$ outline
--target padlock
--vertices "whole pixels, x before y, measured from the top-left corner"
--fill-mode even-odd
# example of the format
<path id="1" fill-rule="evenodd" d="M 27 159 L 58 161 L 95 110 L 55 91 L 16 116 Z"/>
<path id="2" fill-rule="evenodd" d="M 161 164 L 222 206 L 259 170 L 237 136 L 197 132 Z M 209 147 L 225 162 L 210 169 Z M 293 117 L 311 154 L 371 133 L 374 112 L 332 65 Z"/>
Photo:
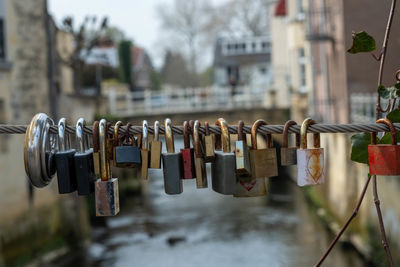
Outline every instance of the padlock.
<path id="1" fill-rule="evenodd" d="M 213 162 L 215 157 L 215 136 L 214 134 L 210 134 L 209 127 L 209 123 L 205 121 L 204 128 L 205 126 L 204 144 L 205 158 L 205 162 Z"/>
<path id="2" fill-rule="evenodd" d="M 60 194 L 73 193 L 77 188 L 77 180 L 75 171 L 74 160 L 74 155 L 77 150 L 70 148 L 71 144 L 69 136 L 66 132 L 67 121 L 65 118 L 61 118 L 58 124 L 58 142 L 59 150 L 56 152 L 55 157 L 56 166 L 58 182 L 58 189 Z"/>
<path id="3" fill-rule="evenodd" d="M 222 151 L 215 151 L 215 159 L 211 166 L 212 176 L 212 186 L 213 190 L 219 193 L 226 195 L 233 195 L 236 190 L 236 183 L 237 179 L 236 172 L 236 163 L 235 154 L 230 152 L 230 141 L 227 122 L 223 118 L 217 119 L 216 125 L 219 125 L 221 130 L 221 139 Z"/>
<path id="4" fill-rule="evenodd" d="M 43 113 L 37 113 L 32 119 L 26 131 L 24 147 L 24 161 L 25 171 L 32 185 L 39 188 L 47 186 L 51 181 L 55 173 L 55 166 L 54 157 L 55 151 L 54 147 L 56 142 L 55 136 L 50 133 L 50 127 L 54 125 L 53 120 Z"/>
<path id="5" fill-rule="evenodd" d="M 92 131 L 93 151 L 93 157 L 94 171 L 96 175 L 96 177 L 100 178 L 100 166 L 99 147 L 99 131 L 98 126 L 99 128 L 99 122 L 97 121 L 93 122 Z"/>
<path id="6" fill-rule="evenodd" d="M 107 141 L 107 152 L 106 150 L 107 156 L 108 161 L 109 159 L 110 164 L 113 163 L 114 151 L 114 143 L 113 134 L 109 133 L 111 132 L 111 123 L 107 122 L 106 129 L 106 133 L 108 137 L 106 143 Z M 108 169 L 111 169 L 111 165 L 110 168 Z"/>
<path id="7" fill-rule="evenodd" d="M 309 126 L 317 123 L 310 118 L 307 118 L 302 124 L 300 132 L 301 138 L 300 148 L 297 151 L 297 159 L 298 173 L 297 182 L 299 186 L 322 184 L 324 181 L 324 149 L 320 147 L 320 133 L 313 133 L 314 148 L 307 148 L 307 131 Z"/>
<path id="8" fill-rule="evenodd" d="M 377 133 L 371 133 L 371 145 L 368 146 L 369 172 L 372 175 L 378 175 L 395 176 L 400 175 L 400 147 L 397 143 L 397 134 L 394 126 L 391 121 L 385 118 L 377 120 L 376 123 L 382 123 L 387 125 L 390 129 L 391 136 L 392 140 L 392 144 L 381 144 L 377 145 L 376 143 Z"/>
<path id="9" fill-rule="evenodd" d="M 147 180 L 148 178 L 149 157 L 149 151 L 148 132 L 148 122 L 145 120 L 143 120 L 142 130 L 141 145 L 141 156 L 142 160 L 141 165 L 141 178 Z"/>
<path id="10" fill-rule="evenodd" d="M 195 178 L 195 168 L 194 163 L 195 165 L 194 154 L 194 149 L 190 147 L 190 132 L 189 123 L 185 120 L 183 124 L 183 129 L 184 147 L 181 151 L 182 157 L 183 175 L 183 179 L 191 179 Z"/>
<path id="11" fill-rule="evenodd" d="M 300 144 L 300 134 L 296 133 L 296 146 L 294 147 L 288 147 L 288 132 L 290 127 L 297 124 L 294 120 L 290 120 L 285 123 L 283 133 L 283 140 L 281 150 L 281 165 L 283 166 L 296 165 L 297 163 L 297 149 L 299 148 Z"/>
<path id="12" fill-rule="evenodd" d="M 240 180 L 241 176 L 245 177 L 251 177 L 251 169 L 249 151 L 247 144 L 246 138 L 246 134 L 244 134 L 243 129 L 244 123 L 241 119 L 238 124 L 237 132 L 238 136 L 238 139 L 235 144 L 236 167 L 236 170 Z"/>
<path id="13" fill-rule="evenodd" d="M 165 121 L 165 140 L 167 152 L 162 154 L 162 155 L 164 182 L 165 194 L 179 194 L 183 192 L 182 186 L 183 172 L 182 161 L 182 157 L 181 152 L 175 152 L 174 139 L 172 129 L 171 121 L 168 117 Z"/>
<path id="14" fill-rule="evenodd" d="M 77 182 L 77 189 L 78 195 L 88 195 L 94 192 L 94 184 L 96 180 L 96 176 L 94 172 L 93 149 L 88 149 L 88 140 L 87 136 L 84 132 L 84 128 L 86 125 L 84 118 L 80 118 L 77 123 L 76 128 L 76 137 L 77 149 L 74 158 L 75 170 Z"/>
<path id="15" fill-rule="evenodd" d="M 95 184 L 95 194 L 96 212 L 96 216 L 114 216 L 119 213 L 120 208 L 119 201 L 119 197 L 118 178 L 112 178 L 111 172 L 111 168 L 109 160 L 107 157 L 107 129 L 108 129 L 106 120 L 101 118 L 99 125 L 99 134 L 100 156 L 101 179 L 98 179 Z"/>
<path id="16" fill-rule="evenodd" d="M 141 166 L 141 151 L 139 147 L 137 147 L 136 142 L 133 137 L 130 136 L 129 131 L 131 124 L 128 123 L 127 125 L 125 137 L 120 137 L 119 132 L 120 127 L 122 126 L 122 122 L 118 121 L 114 127 L 114 144 L 116 145 L 114 148 L 114 163 L 116 167 L 125 168 L 132 168 L 136 167 Z"/>
<path id="17" fill-rule="evenodd" d="M 203 151 L 201 141 L 199 130 L 200 126 L 200 123 L 197 119 L 192 127 L 193 131 L 193 144 L 195 155 L 195 162 L 196 180 L 196 184 L 197 188 L 206 188 L 208 187 L 207 174 Z"/>
<path id="18" fill-rule="evenodd" d="M 159 140 L 159 121 L 155 121 L 154 126 L 154 132 L 153 139 L 150 144 L 150 168 L 157 169 L 161 169 L 161 159 L 162 145 L 162 141 Z"/>
<path id="19" fill-rule="evenodd" d="M 261 149 L 257 149 L 257 131 L 259 127 L 263 125 L 268 125 L 264 120 L 257 120 L 253 125 L 251 131 L 251 137 L 252 147 L 250 151 L 250 158 L 252 174 L 252 178 L 259 178 L 264 177 L 264 178 L 276 176 L 278 175 L 278 166 L 277 162 L 276 149 L 273 145 L 272 137 L 271 134 L 267 134 L 267 148 Z"/>

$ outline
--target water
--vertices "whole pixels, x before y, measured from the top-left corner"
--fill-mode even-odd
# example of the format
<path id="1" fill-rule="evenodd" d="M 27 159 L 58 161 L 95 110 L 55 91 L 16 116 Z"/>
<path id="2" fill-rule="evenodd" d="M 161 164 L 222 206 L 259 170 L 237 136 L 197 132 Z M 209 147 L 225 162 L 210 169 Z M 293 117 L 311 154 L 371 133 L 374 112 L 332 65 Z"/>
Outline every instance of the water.
<path id="1" fill-rule="evenodd" d="M 184 193 L 176 196 L 168 196 L 164 193 L 162 174 L 161 170 L 150 170 L 149 193 L 144 197 L 131 197 L 122 204 L 121 213 L 116 217 L 107 219 L 105 227 L 93 228 L 93 243 L 76 262 L 67 264 L 73 266 L 120 266 L 163 266 L 167 267 L 186 266 L 232 267 L 237 266 L 294 266 L 298 267 L 314 265 L 327 247 L 332 238 L 310 209 L 308 209 L 301 189 L 286 178 L 270 178 L 268 197 L 262 197 L 241 199 L 220 195 L 209 189 L 196 189 L 195 180 L 184 181 Z M 339 244 L 333 251 L 323 266 L 349 266 L 354 267 L 365 266 L 353 249 Z"/>

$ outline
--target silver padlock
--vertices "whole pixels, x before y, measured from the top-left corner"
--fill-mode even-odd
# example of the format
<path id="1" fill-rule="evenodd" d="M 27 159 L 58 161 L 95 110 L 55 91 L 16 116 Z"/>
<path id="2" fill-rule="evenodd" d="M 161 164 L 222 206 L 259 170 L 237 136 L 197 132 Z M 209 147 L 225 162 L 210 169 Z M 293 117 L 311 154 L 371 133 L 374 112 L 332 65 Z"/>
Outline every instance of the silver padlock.
<path id="1" fill-rule="evenodd" d="M 107 157 L 107 138 L 106 125 L 107 123 L 105 119 L 102 119 L 99 124 L 99 134 L 100 156 L 100 163 L 101 179 L 98 179 L 95 184 L 96 216 L 113 216 L 117 215 L 120 209 L 119 200 L 119 196 L 118 179 L 111 176 L 111 168 L 109 160 Z"/>
<path id="2" fill-rule="evenodd" d="M 195 156 L 195 164 L 196 180 L 196 184 L 197 188 L 208 188 L 207 174 L 205 162 L 205 158 L 202 144 L 201 143 L 201 139 L 199 131 L 200 123 L 197 119 L 194 123 L 193 130 L 193 144 Z"/>
<path id="3" fill-rule="evenodd" d="M 221 194 L 227 195 L 231 195 L 235 194 L 236 190 L 236 183 L 237 179 L 236 172 L 236 161 L 235 154 L 230 152 L 230 140 L 229 136 L 228 125 L 225 119 L 221 118 L 217 120 L 216 125 L 219 125 L 221 129 L 221 139 L 222 151 L 215 151 L 215 159 L 211 166 L 212 172 L 212 186 L 213 190 Z"/>
<path id="4" fill-rule="evenodd" d="M 182 184 L 183 174 L 182 159 L 181 152 L 175 152 L 174 139 L 172 129 L 172 123 L 168 117 L 165 121 L 165 140 L 167 152 L 162 154 L 163 169 L 165 194 L 179 194 L 183 192 Z"/>
<path id="5" fill-rule="evenodd" d="M 299 148 L 300 144 L 300 134 L 296 133 L 296 146 L 294 147 L 288 147 L 288 132 L 290 127 L 298 124 L 294 120 L 290 120 L 285 123 L 283 133 L 283 138 L 281 150 L 281 165 L 283 166 L 296 165 L 297 163 L 297 149 Z"/>
<path id="6" fill-rule="evenodd" d="M 243 129 L 244 123 L 241 119 L 238 124 L 238 128 L 237 129 L 238 139 L 235 144 L 236 167 L 236 168 L 239 178 L 240 180 L 241 178 L 242 177 L 250 177 L 251 179 L 251 168 L 249 150 L 246 140 L 246 134 L 244 134 Z"/>
<path id="7" fill-rule="evenodd" d="M 314 148 L 307 148 L 307 130 L 309 126 L 317 123 L 309 117 L 302 123 L 301 130 L 301 140 L 300 149 L 297 150 L 297 157 L 298 173 L 297 182 L 299 186 L 314 185 L 320 184 L 324 183 L 324 149 L 320 147 L 320 133 L 313 133 L 314 144 Z"/>

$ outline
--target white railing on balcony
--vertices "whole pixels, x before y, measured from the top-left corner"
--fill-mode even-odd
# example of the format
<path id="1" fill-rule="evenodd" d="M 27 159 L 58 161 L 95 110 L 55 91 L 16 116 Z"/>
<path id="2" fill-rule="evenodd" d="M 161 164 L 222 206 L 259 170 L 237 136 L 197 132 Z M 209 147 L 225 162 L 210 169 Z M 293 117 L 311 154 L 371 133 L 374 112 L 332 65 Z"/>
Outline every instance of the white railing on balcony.
<path id="1" fill-rule="evenodd" d="M 351 118 L 351 122 L 356 123 L 371 123 L 375 122 L 375 111 L 376 97 L 377 97 L 376 93 L 354 93 L 350 95 Z"/>
<path id="2" fill-rule="evenodd" d="M 160 91 L 130 92 L 118 92 L 112 89 L 107 92 L 109 104 L 109 112 L 116 115 L 127 116 L 149 114 L 178 113 L 187 113 L 209 111 L 217 111 L 239 109 L 249 109 L 269 106 L 273 100 L 268 92 L 248 87 L 237 87 L 233 89 L 229 87 L 207 87 L 205 88 L 197 88 L 183 89 L 171 88 Z"/>

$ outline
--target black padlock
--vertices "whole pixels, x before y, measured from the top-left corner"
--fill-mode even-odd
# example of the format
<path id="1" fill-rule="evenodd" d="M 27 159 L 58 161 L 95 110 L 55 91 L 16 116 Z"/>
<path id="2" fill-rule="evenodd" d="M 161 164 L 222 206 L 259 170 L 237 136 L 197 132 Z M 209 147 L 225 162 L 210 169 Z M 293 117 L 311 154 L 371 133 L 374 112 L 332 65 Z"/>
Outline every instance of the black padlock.
<path id="1" fill-rule="evenodd" d="M 70 149 L 70 142 L 69 135 L 66 134 L 66 129 L 67 121 L 65 118 L 61 118 L 58 124 L 58 143 L 59 151 L 56 152 L 55 156 L 55 160 L 57 172 L 58 184 L 59 193 L 62 194 L 70 193 L 76 191 L 77 187 L 77 182 L 74 163 L 74 154 L 76 153 L 75 149 Z"/>
<path id="2" fill-rule="evenodd" d="M 122 122 L 118 121 L 114 127 L 114 142 L 116 145 L 114 148 L 114 163 L 116 167 L 126 168 L 131 167 L 139 167 L 141 164 L 141 149 L 137 146 L 136 141 L 133 136 L 129 135 L 129 129 L 131 126 L 128 122 L 126 133 L 124 138 L 119 138 L 119 129 L 122 125 Z"/>
<path id="3" fill-rule="evenodd" d="M 88 149 L 88 136 L 83 132 L 86 125 L 84 118 L 80 118 L 77 123 L 76 128 L 76 132 L 77 150 L 74 156 L 75 171 L 77 182 L 77 190 L 79 195 L 88 195 L 94 192 L 94 184 L 97 178 L 94 170 L 93 153 L 93 149 Z"/>

